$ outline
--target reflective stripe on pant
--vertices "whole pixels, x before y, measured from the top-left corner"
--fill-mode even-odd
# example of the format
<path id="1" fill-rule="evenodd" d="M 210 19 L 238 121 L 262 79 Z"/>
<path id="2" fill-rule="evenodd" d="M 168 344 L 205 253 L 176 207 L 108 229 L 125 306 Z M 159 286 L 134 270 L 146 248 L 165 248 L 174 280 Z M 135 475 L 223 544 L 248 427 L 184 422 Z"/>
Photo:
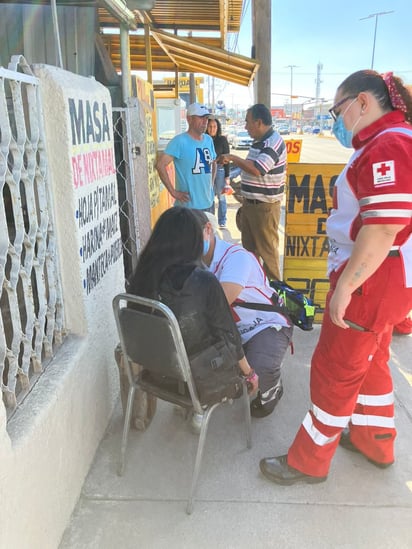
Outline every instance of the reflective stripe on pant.
<path id="1" fill-rule="evenodd" d="M 373 359 L 373 367 L 369 369 L 360 389 L 353 414 L 349 425 L 353 444 L 365 455 L 375 461 L 383 463 L 388 463 L 394 460 L 394 440 L 396 436 L 396 431 L 394 421 L 394 403 L 393 382 L 388 365 L 389 355 L 389 347 L 393 330 L 389 327 L 382 335 L 381 343 L 378 347 Z"/>
<path id="2" fill-rule="evenodd" d="M 337 447 L 342 429 L 349 423 L 352 441 L 365 455 L 378 462 L 387 463 L 393 461 L 393 445 L 396 434 L 393 416 L 394 412 L 392 380 L 388 364 L 392 325 L 403 318 L 412 305 L 412 289 L 403 288 L 399 283 L 396 271 L 386 265 L 380 267 L 366 286 L 364 295 L 353 295 L 346 316 L 361 326 L 374 327 L 376 331 L 360 331 L 350 328 L 346 330 L 339 328 L 331 322 L 328 312 L 328 305 L 333 289 L 329 292 L 319 341 L 312 359 L 310 387 L 312 407 L 305 418 L 288 453 L 288 464 L 305 473 L 314 476 L 324 476 L 328 474 L 331 460 Z M 335 281 L 331 280 L 332 288 Z"/>

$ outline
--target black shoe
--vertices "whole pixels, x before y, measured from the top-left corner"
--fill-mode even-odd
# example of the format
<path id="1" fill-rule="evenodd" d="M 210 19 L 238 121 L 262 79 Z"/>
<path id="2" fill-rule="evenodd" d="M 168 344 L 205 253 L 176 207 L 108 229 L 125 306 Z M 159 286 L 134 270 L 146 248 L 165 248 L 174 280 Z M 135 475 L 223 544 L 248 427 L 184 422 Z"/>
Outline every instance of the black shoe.
<path id="1" fill-rule="evenodd" d="M 368 457 L 359 449 L 353 444 L 350 438 L 350 433 L 349 429 L 344 429 L 341 434 L 339 445 L 348 450 L 363 455 L 367 460 L 378 468 L 385 469 L 392 465 L 395 462 L 384 463 L 378 462 Z"/>
<path id="2" fill-rule="evenodd" d="M 250 405 L 251 415 L 257 418 L 262 418 L 267 416 L 272 413 L 275 408 L 280 400 L 283 394 L 283 387 L 282 382 L 280 379 L 276 386 L 266 392 L 263 396 L 260 390 L 258 393 L 258 396 L 252 401 Z"/>
<path id="3" fill-rule="evenodd" d="M 265 458 L 260 461 L 260 469 L 264 476 L 275 483 L 282 485 L 292 485 L 298 482 L 305 482 L 309 484 L 312 484 L 324 482 L 327 478 L 327 476 L 322 477 L 318 477 L 305 474 L 292 467 L 287 464 L 287 455 L 269 458 Z"/>

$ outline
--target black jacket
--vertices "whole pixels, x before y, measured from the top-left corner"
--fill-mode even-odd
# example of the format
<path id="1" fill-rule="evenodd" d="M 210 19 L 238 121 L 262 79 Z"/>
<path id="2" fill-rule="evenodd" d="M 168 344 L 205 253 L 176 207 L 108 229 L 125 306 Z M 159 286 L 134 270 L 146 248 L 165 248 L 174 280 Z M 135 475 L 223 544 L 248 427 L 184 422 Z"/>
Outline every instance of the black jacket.
<path id="1" fill-rule="evenodd" d="M 226 154 L 230 153 L 230 149 L 228 141 L 226 137 L 227 136 L 219 135 L 221 136 L 216 136 L 213 138 L 214 146 L 217 157 L 222 154 Z M 224 165 L 224 170 L 225 178 L 229 177 L 230 173 L 229 163 Z"/>
<path id="2" fill-rule="evenodd" d="M 192 264 L 169 268 L 162 280 L 159 293 L 159 299 L 167 305 L 174 313 L 178 321 L 186 349 L 189 357 L 219 340 L 223 339 L 230 348 L 234 356 L 239 360 L 244 356 L 241 340 L 229 306 L 221 285 L 215 276 L 206 270 Z"/>

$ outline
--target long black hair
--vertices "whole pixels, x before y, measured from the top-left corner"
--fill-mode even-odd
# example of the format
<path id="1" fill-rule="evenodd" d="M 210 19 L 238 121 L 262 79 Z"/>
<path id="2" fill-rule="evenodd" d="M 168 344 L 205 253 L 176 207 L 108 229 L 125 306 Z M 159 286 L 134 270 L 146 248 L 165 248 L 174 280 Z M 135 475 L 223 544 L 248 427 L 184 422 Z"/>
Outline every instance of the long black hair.
<path id="1" fill-rule="evenodd" d="M 127 291 L 137 295 L 157 299 L 161 280 L 167 270 L 174 265 L 195 264 L 201 265 L 201 257 L 203 249 L 203 230 L 198 219 L 190 209 L 182 207 L 174 207 L 163 212 L 157 221 L 150 237 L 140 255 L 137 266 L 129 282 Z"/>
<path id="2" fill-rule="evenodd" d="M 214 117 L 210 117 L 208 120 L 208 124 L 206 129 L 206 133 L 208 133 L 209 122 L 211 121 L 215 121 L 217 126 L 217 131 L 215 136 L 213 137 L 218 137 L 222 135 L 222 128 L 221 123 L 219 119 Z"/>

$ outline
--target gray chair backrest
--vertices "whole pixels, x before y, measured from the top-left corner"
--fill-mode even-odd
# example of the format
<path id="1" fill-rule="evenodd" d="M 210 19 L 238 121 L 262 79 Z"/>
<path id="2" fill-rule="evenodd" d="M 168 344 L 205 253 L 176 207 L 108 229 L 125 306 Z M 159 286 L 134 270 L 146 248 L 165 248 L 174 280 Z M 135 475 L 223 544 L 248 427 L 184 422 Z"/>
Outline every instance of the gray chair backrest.
<path id="1" fill-rule="evenodd" d="M 122 345 L 128 356 L 132 361 L 140 364 L 143 368 L 160 375 L 187 382 L 191 376 L 189 363 L 178 323 L 172 311 L 164 303 L 130 294 L 121 294 L 114 299 L 115 316 Z M 121 301 L 129 306 L 120 306 Z"/>

